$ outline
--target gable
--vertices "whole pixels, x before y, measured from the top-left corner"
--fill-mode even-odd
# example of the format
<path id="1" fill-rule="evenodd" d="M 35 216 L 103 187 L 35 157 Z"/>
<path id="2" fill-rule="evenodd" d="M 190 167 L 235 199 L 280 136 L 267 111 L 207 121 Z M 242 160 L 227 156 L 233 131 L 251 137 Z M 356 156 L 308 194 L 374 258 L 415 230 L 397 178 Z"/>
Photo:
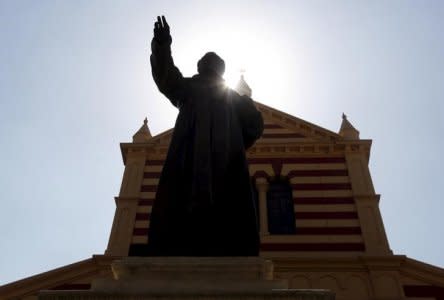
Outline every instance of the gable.
<path id="1" fill-rule="evenodd" d="M 277 139 L 281 142 L 287 142 L 282 139 L 290 139 L 294 141 L 310 141 L 314 142 L 318 141 L 320 142 L 333 141 L 343 139 L 338 134 L 316 125 L 301 119 L 265 105 L 259 102 L 255 102 L 257 108 L 262 114 L 264 121 L 264 132 L 261 138 L 258 142 L 270 142 Z"/>
<path id="2" fill-rule="evenodd" d="M 263 116 L 264 122 L 264 131 L 262 136 L 256 143 L 272 143 L 276 142 L 280 143 L 295 142 L 305 142 L 309 141 L 314 142 L 318 141 L 321 142 L 342 140 L 342 137 L 338 134 L 316 125 L 263 104 L 255 101 L 256 106 Z M 173 129 L 170 129 L 155 136 L 149 141 L 154 144 L 165 145 L 169 144 L 172 135 Z"/>

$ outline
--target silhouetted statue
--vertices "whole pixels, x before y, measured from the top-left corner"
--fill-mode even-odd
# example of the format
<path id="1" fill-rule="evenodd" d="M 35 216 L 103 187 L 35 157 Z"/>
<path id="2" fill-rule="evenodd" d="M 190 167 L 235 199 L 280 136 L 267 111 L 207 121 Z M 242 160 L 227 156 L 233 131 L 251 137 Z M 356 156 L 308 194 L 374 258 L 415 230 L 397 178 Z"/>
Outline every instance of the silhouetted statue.
<path id="1" fill-rule="evenodd" d="M 250 98 L 239 94 L 226 86 L 222 76 L 225 69 L 225 63 L 218 55 L 212 52 L 206 53 L 197 64 L 198 74 L 190 78 L 184 78 L 173 62 L 170 45 L 172 41 L 168 24 L 163 16 L 156 19 L 154 30 L 154 37 L 151 44 L 152 54 L 150 58 L 153 77 L 159 89 L 179 110 L 168 153 L 159 183 L 150 221 L 148 250 L 133 248 L 130 255 L 169 256 L 258 256 L 259 242 L 256 214 L 245 151 L 261 136 L 263 129 L 263 118 Z"/>

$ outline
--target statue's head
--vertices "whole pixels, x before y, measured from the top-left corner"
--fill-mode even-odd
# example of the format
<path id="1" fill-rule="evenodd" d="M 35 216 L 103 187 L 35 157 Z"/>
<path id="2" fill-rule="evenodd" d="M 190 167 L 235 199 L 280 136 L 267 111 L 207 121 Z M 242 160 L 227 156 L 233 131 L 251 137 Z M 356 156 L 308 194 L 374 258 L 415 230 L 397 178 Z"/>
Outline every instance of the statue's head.
<path id="1" fill-rule="evenodd" d="M 225 71 L 225 64 L 224 60 L 219 57 L 216 53 L 212 52 L 208 52 L 199 60 L 197 65 L 198 67 L 198 73 L 201 74 L 216 74 L 221 77 L 222 77 Z"/>

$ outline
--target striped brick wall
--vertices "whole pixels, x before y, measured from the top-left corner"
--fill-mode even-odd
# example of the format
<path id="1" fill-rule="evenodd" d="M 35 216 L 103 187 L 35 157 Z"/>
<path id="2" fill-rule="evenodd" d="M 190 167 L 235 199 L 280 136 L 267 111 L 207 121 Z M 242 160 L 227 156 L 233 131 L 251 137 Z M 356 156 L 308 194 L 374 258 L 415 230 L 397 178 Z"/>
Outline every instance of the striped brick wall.
<path id="1" fill-rule="evenodd" d="M 133 234 L 132 243 L 135 244 L 146 244 L 148 241 L 148 235 L 149 221 L 152 205 L 155 198 L 157 186 L 160 176 L 164 162 L 163 160 L 150 160 L 146 162 L 144 170 L 144 174 L 143 178 L 138 206 Z"/>
<path id="2" fill-rule="evenodd" d="M 255 177 L 263 177 L 270 178 L 276 176 L 288 177 L 293 189 L 293 196 L 296 224 L 296 235 L 270 235 L 262 237 L 261 250 L 269 252 L 347 252 L 351 251 L 356 252 L 364 251 L 365 247 L 358 218 L 344 157 L 304 156 L 306 157 L 278 158 L 257 158 L 249 159 L 250 173 Z"/>
<path id="3" fill-rule="evenodd" d="M 283 158 L 252 157 L 248 158 L 251 177 L 263 177 L 270 179 L 276 176 L 282 176 L 288 178 L 293 189 L 293 196 L 296 224 L 296 235 L 272 235 L 262 236 L 261 249 L 264 252 L 300 253 L 305 252 L 363 252 L 365 248 L 352 191 L 344 156 L 317 155 L 304 153 L 303 156 Z M 148 160 L 145 165 L 143 182 L 140 191 L 140 196 L 132 240 L 132 244 L 147 244 L 148 238 L 149 218 L 164 160 Z M 260 143 L 285 143 L 305 139 L 302 135 L 293 132 L 277 124 L 265 123 L 265 129 Z"/>

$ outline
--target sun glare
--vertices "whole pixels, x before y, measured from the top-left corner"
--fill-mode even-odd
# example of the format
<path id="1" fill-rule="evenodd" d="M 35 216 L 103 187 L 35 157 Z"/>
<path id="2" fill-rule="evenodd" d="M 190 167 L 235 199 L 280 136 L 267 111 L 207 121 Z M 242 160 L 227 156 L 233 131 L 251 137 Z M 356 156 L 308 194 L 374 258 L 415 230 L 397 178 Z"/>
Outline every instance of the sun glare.
<path id="1" fill-rule="evenodd" d="M 225 83 L 227 86 L 233 89 L 234 89 L 239 81 L 241 74 L 245 74 L 245 73 L 244 69 L 241 69 L 237 70 L 227 70 L 224 75 Z"/>
<path id="2" fill-rule="evenodd" d="M 279 93 L 285 89 L 281 87 L 282 82 L 281 78 L 287 78 L 285 66 L 284 62 L 286 58 L 279 54 L 279 44 L 271 38 L 267 37 L 266 33 L 261 33 L 253 34 L 250 32 L 242 31 L 237 28 L 224 28 L 217 32 L 202 32 L 197 36 L 193 36 L 192 41 L 202 41 L 199 43 L 187 43 L 183 49 L 177 49 L 184 59 L 183 62 L 188 64 L 191 73 L 196 71 L 195 63 L 202 55 L 209 51 L 213 51 L 223 58 L 226 64 L 226 70 L 224 76 L 227 86 L 235 88 L 242 73 L 247 83 L 252 89 L 254 100 L 263 101 L 267 98 L 280 98 Z M 196 57 L 195 60 L 189 57 Z"/>

